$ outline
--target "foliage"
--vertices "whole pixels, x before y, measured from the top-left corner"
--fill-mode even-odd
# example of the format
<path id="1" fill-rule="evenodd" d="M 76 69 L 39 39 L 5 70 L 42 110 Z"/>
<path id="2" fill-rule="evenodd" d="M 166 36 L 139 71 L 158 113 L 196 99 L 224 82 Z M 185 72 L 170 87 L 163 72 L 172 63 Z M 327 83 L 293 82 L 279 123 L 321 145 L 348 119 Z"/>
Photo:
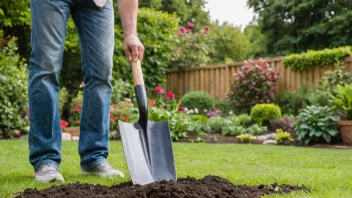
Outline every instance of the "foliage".
<path id="1" fill-rule="evenodd" d="M 276 136 L 276 140 L 277 144 L 282 144 L 287 141 L 291 141 L 291 142 L 295 140 L 291 137 L 291 133 L 288 132 L 283 130 L 284 129 L 277 129 L 276 131 L 277 135 Z"/>
<path id="2" fill-rule="evenodd" d="M 335 89 L 337 85 L 343 85 L 352 83 L 352 74 L 349 72 L 343 72 L 344 66 L 344 62 L 340 61 L 335 64 L 336 68 L 335 70 L 331 71 L 330 70 L 325 72 L 325 76 L 320 80 L 320 84 L 323 90 L 330 92 L 331 92 Z"/>
<path id="3" fill-rule="evenodd" d="M 239 125 L 227 124 L 222 127 L 222 132 L 221 130 L 222 135 L 227 136 L 236 136 L 242 134 L 243 134 L 247 131 L 245 127 Z"/>
<path id="4" fill-rule="evenodd" d="M 266 45 L 266 49 L 269 55 L 273 56 L 284 55 L 303 52 L 309 49 L 317 50 L 322 49 L 350 45 L 352 44 L 352 38 L 345 32 L 352 32 L 352 27 L 350 19 L 352 16 L 352 2 L 345 0 L 316 0 L 308 1 L 296 0 L 288 1 L 248 0 L 248 6 L 253 9 L 258 16 L 258 23 L 261 31 L 267 39 Z"/>
<path id="5" fill-rule="evenodd" d="M 305 71 L 310 70 L 317 66 L 325 66 L 334 64 L 339 61 L 343 59 L 347 56 L 351 54 L 352 54 L 351 47 L 341 47 L 337 48 L 331 49 L 318 50 L 320 51 L 309 50 L 305 53 L 297 54 L 292 54 L 283 58 L 283 63 L 285 67 L 290 67 L 292 71 Z"/>
<path id="6" fill-rule="evenodd" d="M 284 115 L 283 117 L 279 117 L 272 120 L 270 120 L 270 125 L 271 129 L 275 131 L 279 129 L 281 129 L 285 131 L 292 132 L 293 132 L 293 128 L 295 123 L 295 117 L 293 116 Z"/>
<path id="7" fill-rule="evenodd" d="M 200 123 L 203 124 L 207 124 L 208 120 L 208 118 L 206 116 L 202 115 L 189 115 L 189 117 L 191 121 L 195 121 Z"/>
<path id="8" fill-rule="evenodd" d="M 213 96 L 206 92 L 200 91 L 193 91 L 186 94 L 180 99 L 181 103 L 181 106 L 186 107 L 189 109 L 193 109 L 195 108 L 199 109 L 200 113 L 204 113 L 203 112 L 204 109 L 211 110 L 209 109 L 214 109 L 214 100 Z"/>
<path id="9" fill-rule="evenodd" d="M 269 65 L 265 59 L 260 59 L 256 61 L 249 60 L 244 62 L 244 66 L 242 66 L 240 70 L 234 74 L 234 78 L 229 95 L 230 100 L 234 103 L 233 106 L 238 110 L 245 113 L 249 113 L 251 107 L 258 103 L 269 103 L 274 100 L 275 84 L 278 78 L 278 72 L 269 67 Z"/>
<path id="10" fill-rule="evenodd" d="M 267 124 L 269 121 L 282 116 L 280 107 L 274 104 L 256 104 L 252 109 L 250 115 L 253 121 L 259 125 L 261 126 L 263 124 Z"/>
<path id="11" fill-rule="evenodd" d="M 112 103 L 110 107 L 110 137 L 111 139 L 115 139 L 120 137 L 120 132 L 118 122 L 120 120 L 124 122 L 131 123 L 137 122 L 138 118 L 138 110 L 136 106 L 131 102 L 127 101 L 120 101 L 117 103 Z"/>
<path id="12" fill-rule="evenodd" d="M 247 134 L 249 133 L 245 134 L 242 134 L 235 137 L 240 140 L 242 142 L 250 143 L 256 139 L 256 137 L 251 134 Z"/>
<path id="13" fill-rule="evenodd" d="M 194 24 L 188 22 L 188 29 L 182 26 L 181 26 L 177 32 L 178 36 L 175 41 L 177 47 L 175 52 L 171 58 L 171 61 L 168 68 L 184 68 L 197 67 L 208 62 L 209 57 L 208 56 L 210 48 L 208 42 L 208 31 L 206 27 L 198 32 L 194 33 L 192 32 L 193 30 Z"/>
<path id="14" fill-rule="evenodd" d="M 217 109 L 226 114 L 229 114 L 230 115 L 234 113 L 234 112 L 231 108 L 232 103 L 231 102 L 228 97 L 227 94 L 219 98 L 215 98 L 215 109 Z"/>
<path id="15" fill-rule="evenodd" d="M 299 115 L 298 114 L 300 109 L 303 109 L 308 103 L 308 96 L 310 91 L 307 87 L 303 85 L 296 91 L 285 91 L 278 94 L 275 99 L 275 104 L 277 104 L 285 114 Z"/>
<path id="16" fill-rule="evenodd" d="M 27 105 L 27 85 L 28 87 L 27 78 L 28 73 L 26 65 L 23 59 L 21 59 L 17 53 L 17 48 L 15 44 L 16 40 L 17 39 L 13 38 L 7 43 L 7 45 L 0 49 L 0 74 L 0 131 L 4 133 L 2 138 L 10 138 L 10 130 L 19 130 L 22 132 L 26 132 L 26 128 L 29 124 L 27 119 L 23 119 L 26 115 Z M 0 38 L 2 38 L 2 33 L 0 30 Z M 0 42 L 0 47 L 2 44 Z"/>
<path id="17" fill-rule="evenodd" d="M 332 101 L 330 97 L 329 93 L 326 89 L 320 88 L 313 88 L 308 95 L 308 101 L 310 105 L 319 106 L 332 106 Z"/>
<path id="18" fill-rule="evenodd" d="M 247 132 L 254 135 L 260 135 L 269 130 L 267 128 L 266 126 L 260 126 L 257 124 L 255 124 L 247 128 Z"/>
<path id="19" fill-rule="evenodd" d="M 69 126 L 79 126 L 80 124 L 80 119 L 82 107 L 83 101 L 83 92 L 81 89 L 77 94 L 72 100 L 71 105 L 71 114 L 69 118 Z"/>
<path id="20" fill-rule="evenodd" d="M 335 89 L 335 93 L 334 95 L 330 94 L 330 95 L 333 100 L 334 104 L 333 108 L 339 110 L 342 115 L 346 117 L 348 120 L 352 120 L 352 84 L 347 84 L 343 86 L 337 84 L 337 88 Z"/>
<path id="21" fill-rule="evenodd" d="M 1 29 L 5 27 L 24 26 L 25 24 L 27 27 L 30 23 L 30 15 L 29 4 L 29 0 L 15 1 L 10 1 L 6 0 L 0 2 L 0 27 Z"/>
<path id="22" fill-rule="evenodd" d="M 60 116 L 64 115 L 63 114 L 63 110 L 64 106 L 68 101 L 67 95 L 68 95 L 67 89 L 64 87 L 63 86 L 60 90 L 59 95 L 59 104 Z"/>
<path id="23" fill-rule="evenodd" d="M 222 128 L 223 127 L 225 122 L 226 122 L 226 119 L 225 119 L 220 116 L 213 116 L 215 117 L 210 117 L 208 120 L 208 124 L 206 124 L 210 127 L 209 128 L 207 132 L 211 132 L 212 133 L 217 132 L 221 132 Z"/>
<path id="24" fill-rule="evenodd" d="M 113 79 L 112 82 L 112 90 L 113 88 L 111 99 L 111 103 L 115 103 L 116 105 L 119 101 L 123 101 L 126 99 L 133 100 L 134 98 L 134 87 L 128 82 L 126 82 L 121 79 Z"/>
<path id="25" fill-rule="evenodd" d="M 209 33 L 209 37 L 211 49 L 212 49 L 209 54 L 212 63 L 225 63 L 244 60 L 248 58 L 250 54 L 250 43 L 247 37 L 241 31 L 240 27 L 235 27 L 226 23 L 222 25 L 215 24 L 211 25 L 211 33 Z"/>
<path id="26" fill-rule="evenodd" d="M 156 122 L 164 121 L 168 121 L 171 133 L 171 136 L 172 140 L 177 141 L 181 138 L 186 137 L 186 135 L 185 131 L 189 130 L 189 127 L 190 123 L 186 115 L 182 113 L 175 111 L 167 111 L 161 108 L 155 107 L 151 107 L 149 111 L 149 120 Z"/>
<path id="27" fill-rule="evenodd" d="M 307 106 L 305 109 L 301 110 L 297 118 L 297 122 L 295 123 L 294 130 L 297 136 L 298 140 L 307 144 L 311 142 L 317 142 L 323 138 L 329 144 L 332 136 L 336 136 L 338 133 L 337 127 L 337 122 L 339 118 L 333 110 L 329 107 L 325 106 L 326 107 L 312 106 Z"/>
<path id="28" fill-rule="evenodd" d="M 193 133 L 193 134 L 200 135 L 205 135 L 205 133 L 203 129 L 204 123 L 203 123 L 200 121 L 192 121 L 194 120 L 190 121 L 189 127 L 189 131 Z"/>
<path id="29" fill-rule="evenodd" d="M 257 23 L 256 25 L 254 20 L 250 24 L 245 27 L 244 32 L 250 43 L 250 56 L 252 56 L 248 58 L 255 58 L 265 57 L 268 55 L 267 52 L 266 48 L 267 44 L 267 39 L 265 35 L 261 33 L 261 28 Z"/>
<path id="30" fill-rule="evenodd" d="M 241 114 L 237 116 L 237 121 L 239 125 L 247 127 L 253 124 L 254 124 L 254 123 L 250 115 L 246 114 Z"/>
<path id="31" fill-rule="evenodd" d="M 146 89 L 149 91 L 155 87 L 165 82 L 166 74 L 165 70 L 169 65 L 171 56 L 174 52 L 176 45 L 175 40 L 177 35 L 176 34 L 178 26 L 178 18 L 174 15 L 173 15 L 150 9 L 143 8 L 138 11 L 138 35 L 145 48 L 144 57 L 142 63 L 142 67 Z M 131 82 L 133 78 L 132 77 L 131 67 L 125 56 L 123 48 L 123 36 L 120 16 L 116 14 L 115 21 L 119 24 L 115 25 L 115 47 L 113 63 L 114 64 L 113 73 L 113 79 L 123 78 L 124 81 Z"/>

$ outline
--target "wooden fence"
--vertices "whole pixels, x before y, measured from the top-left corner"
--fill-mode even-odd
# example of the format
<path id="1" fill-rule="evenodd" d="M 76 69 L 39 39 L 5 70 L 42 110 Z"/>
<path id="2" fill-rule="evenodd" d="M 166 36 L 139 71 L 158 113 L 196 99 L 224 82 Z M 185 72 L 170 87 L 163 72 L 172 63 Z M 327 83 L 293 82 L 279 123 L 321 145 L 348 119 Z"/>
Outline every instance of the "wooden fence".
<path id="1" fill-rule="evenodd" d="M 236 63 L 212 66 L 207 66 L 178 70 L 173 70 L 167 71 L 167 83 L 165 87 L 167 91 L 171 91 L 175 93 L 178 98 L 188 92 L 199 90 L 207 92 L 215 96 L 223 96 L 229 92 L 234 73 L 239 70 L 243 63 L 244 62 L 236 62 Z M 333 70 L 336 66 L 316 66 L 314 70 L 301 72 L 294 72 L 289 68 L 285 68 L 282 63 L 283 57 L 278 57 L 276 58 L 266 59 L 272 69 L 279 71 L 279 79 L 276 85 L 277 92 L 288 90 L 293 91 L 300 87 L 303 82 L 306 86 L 311 87 L 318 84 L 319 80 L 324 76 L 325 71 L 329 70 Z M 352 72 L 352 56 L 350 56 L 345 59 L 345 72 Z"/>

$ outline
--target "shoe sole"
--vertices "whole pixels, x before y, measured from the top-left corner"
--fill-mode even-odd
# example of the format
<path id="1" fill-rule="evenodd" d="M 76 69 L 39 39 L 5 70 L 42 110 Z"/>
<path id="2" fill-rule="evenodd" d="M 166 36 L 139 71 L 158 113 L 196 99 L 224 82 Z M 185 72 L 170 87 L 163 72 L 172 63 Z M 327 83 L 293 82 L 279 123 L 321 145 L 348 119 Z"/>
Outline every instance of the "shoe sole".
<path id="1" fill-rule="evenodd" d="M 53 176 L 49 176 L 51 177 L 45 176 L 35 176 L 35 179 L 40 182 L 43 183 L 47 183 L 57 181 L 64 183 L 65 182 L 63 177 L 61 175 L 59 176 L 60 175 L 57 175 Z"/>

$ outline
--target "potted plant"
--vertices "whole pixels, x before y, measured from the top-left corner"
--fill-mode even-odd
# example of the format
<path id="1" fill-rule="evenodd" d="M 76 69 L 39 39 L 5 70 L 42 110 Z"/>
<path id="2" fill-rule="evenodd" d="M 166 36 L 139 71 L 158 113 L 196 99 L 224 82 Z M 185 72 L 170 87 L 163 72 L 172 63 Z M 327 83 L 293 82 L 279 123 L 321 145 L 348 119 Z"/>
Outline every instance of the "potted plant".
<path id="1" fill-rule="evenodd" d="M 352 144 L 352 84 L 347 84 L 343 86 L 339 85 L 338 84 L 334 92 L 334 94 L 330 93 L 330 95 L 333 100 L 334 104 L 333 108 L 337 110 L 341 115 L 341 121 L 337 122 L 340 128 L 341 137 L 344 144 Z"/>

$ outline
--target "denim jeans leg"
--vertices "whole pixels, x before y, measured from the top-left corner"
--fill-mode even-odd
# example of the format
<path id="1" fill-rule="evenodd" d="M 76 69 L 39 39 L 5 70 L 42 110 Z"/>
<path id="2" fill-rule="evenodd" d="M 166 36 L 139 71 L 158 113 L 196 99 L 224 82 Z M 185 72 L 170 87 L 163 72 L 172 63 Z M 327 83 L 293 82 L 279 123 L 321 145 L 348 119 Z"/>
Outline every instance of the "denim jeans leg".
<path id="1" fill-rule="evenodd" d="M 32 28 L 31 39 L 32 49 L 30 59 L 28 86 L 30 121 L 29 144 L 30 154 L 29 158 L 30 162 L 36 171 L 42 164 L 50 163 L 58 167 L 61 161 L 61 137 L 60 116 L 58 104 L 59 81 L 58 78 L 62 63 L 62 59 L 64 48 L 64 44 L 66 33 L 66 26 L 68 18 L 70 14 L 70 8 L 69 1 L 55 0 L 30 0 L 32 23 Z"/>
<path id="2" fill-rule="evenodd" d="M 82 61 L 82 69 L 85 83 L 81 118 L 79 146 L 79 152 L 81 159 L 81 165 L 82 169 L 89 169 L 95 166 L 101 161 L 106 160 L 109 150 L 109 131 L 110 101 L 112 89 L 111 85 L 112 67 L 112 61 L 114 46 L 114 21 L 113 2 L 109 0 L 103 8 L 99 8 L 93 4 L 89 3 L 81 3 L 72 15 L 78 32 L 81 43 Z"/>

